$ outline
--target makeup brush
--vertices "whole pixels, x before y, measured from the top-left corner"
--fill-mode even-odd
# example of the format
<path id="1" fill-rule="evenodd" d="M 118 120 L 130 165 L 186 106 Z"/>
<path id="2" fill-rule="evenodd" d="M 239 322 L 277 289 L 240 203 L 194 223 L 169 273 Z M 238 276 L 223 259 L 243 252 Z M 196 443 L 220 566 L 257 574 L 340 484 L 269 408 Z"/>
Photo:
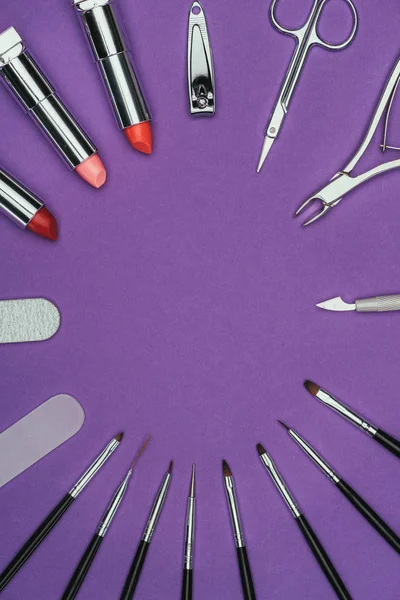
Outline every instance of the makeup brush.
<path id="1" fill-rule="evenodd" d="M 271 457 L 261 444 L 257 444 L 257 450 L 261 460 L 286 503 L 321 568 L 338 597 L 342 600 L 353 600 L 329 557 L 311 526 L 304 515 L 300 510 L 297 504 L 286 485 L 275 465 Z"/>
<path id="2" fill-rule="evenodd" d="M 382 430 L 369 423 L 354 411 L 344 404 L 340 402 L 329 393 L 321 388 L 313 382 L 306 380 L 303 385 L 310 393 L 324 404 L 332 409 L 383 446 L 398 458 L 400 458 L 400 442 Z"/>
<path id="3" fill-rule="evenodd" d="M 143 535 L 136 552 L 121 595 L 119 600 L 131 600 L 134 595 L 140 576 L 151 540 L 163 507 L 167 494 L 170 483 L 173 465 L 172 460 L 169 465 L 169 469 L 164 477 L 153 504 Z"/>
<path id="4" fill-rule="evenodd" d="M 70 491 L 64 497 L 60 502 L 40 525 L 0 575 L 0 591 L 2 591 L 35 550 L 41 543 L 60 519 L 73 502 L 117 448 L 123 437 L 123 433 L 120 433 L 112 439 Z"/>
<path id="5" fill-rule="evenodd" d="M 88 572 L 95 557 L 117 511 L 127 490 L 129 481 L 131 477 L 134 467 L 147 445 L 151 437 L 151 435 L 145 442 L 137 454 L 127 474 L 116 491 L 93 537 L 89 543 L 82 557 L 71 578 L 63 595 L 61 600 L 74 600 Z"/>
<path id="6" fill-rule="evenodd" d="M 290 428 L 282 422 L 278 421 L 287 431 L 292 438 L 311 459 L 328 477 L 341 492 L 380 535 L 400 554 L 400 539 L 396 534 L 353 488 L 343 480 L 315 450 L 311 445 L 307 442 L 294 430 Z"/>
<path id="7" fill-rule="evenodd" d="M 231 470 L 226 461 L 224 459 L 222 465 L 223 470 L 224 482 L 228 503 L 237 551 L 237 555 L 240 573 L 243 592 L 243 596 L 245 600 L 255 600 L 256 598 L 248 556 L 241 525 L 239 512 L 234 483 Z"/>
<path id="8" fill-rule="evenodd" d="M 181 600 L 192 600 L 193 578 L 193 554 L 194 544 L 195 522 L 195 465 L 193 464 L 187 509 L 187 513 L 185 539 L 185 545 L 184 562 L 182 588 Z"/>

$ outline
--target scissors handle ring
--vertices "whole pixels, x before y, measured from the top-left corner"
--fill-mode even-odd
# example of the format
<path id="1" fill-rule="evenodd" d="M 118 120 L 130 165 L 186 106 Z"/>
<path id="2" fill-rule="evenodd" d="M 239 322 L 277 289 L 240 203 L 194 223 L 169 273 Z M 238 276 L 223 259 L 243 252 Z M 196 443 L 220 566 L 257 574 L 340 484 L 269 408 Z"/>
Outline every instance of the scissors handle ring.
<path id="1" fill-rule="evenodd" d="M 289 29 L 281 25 L 277 19 L 275 13 L 277 4 L 279 0 L 272 0 L 270 7 L 270 18 L 273 25 L 278 31 L 284 34 L 290 35 L 297 38 L 300 33 L 303 29 L 303 27 L 296 29 Z"/>
<path id="2" fill-rule="evenodd" d="M 324 7 L 329 0 L 322 0 L 321 4 L 319 7 L 315 22 L 313 34 L 309 43 L 319 45 L 329 50 L 335 51 L 339 51 L 344 49 L 350 45 L 354 39 L 357 32 L 358 26 L 358 14 L 355 6 L 352 0 L 344 0 L 347 4 L 351 11 L 353 18 L 353 26 L 351 32 L 346 40 L 339 44 L 332 44 L 322 39 L 317 32 L 317 28 L 320 17 Z"/>
<path id="3" fill-rule="evenodd" d="M 319 45 L 329 50 L 334 50 L 338 51 L 346 48 L 354 40 L 358 27 L 358 13 L 352 0 L 344 0 L 351 10 L 353 18 L 353 28 L 348 38 L 343 42 L 339 44 L 332 44 L 320 38 L 317 31 L 317 27 L 323 8 L 329 0 L 315 0 L 312 11 L 306 23 L 301 27 L 297 29 L 289 29 L 280 24 L 276 16 L 276 7 L 279 0 L 272 0 L 270 7 L 270 18 L 273 25 L 279 32 L 295 37 L 300 41 L 311 24 L 312 24 L 313 14 L 315 15 L 314 24 L 310 33 L 309 46 L 314 45 Z"/>

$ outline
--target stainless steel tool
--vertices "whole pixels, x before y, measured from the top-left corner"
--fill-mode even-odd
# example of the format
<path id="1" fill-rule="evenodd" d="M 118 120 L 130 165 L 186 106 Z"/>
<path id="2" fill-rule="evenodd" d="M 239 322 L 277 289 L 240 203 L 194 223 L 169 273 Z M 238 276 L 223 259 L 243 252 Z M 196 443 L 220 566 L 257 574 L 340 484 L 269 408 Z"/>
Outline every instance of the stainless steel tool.
<path id="1" fill-rule="evenodd" d="M 205 15 L 204 11 L 201 5 L 198 1 L 194 1 L 190 9 L 187 44 L 188 57 L 187 62 L 188 88 L 190 111 L 191 115 L 204 115 L 213 116 L 215 113 L 215 85 L 213 63 Z"/>
<path id="2" fill-rule="evenodd" d="M 346 311 L 369 312 L 387 312 L 400 310 L 400 295 L 389 295 L 387 296 L 380 296 L 356 300 L 354 304 L 350 304 L 343 301 L 341 297 L 336 297 L 318 304 L 316 306 L 323 309 L 333 311 Z"/>
<path id="3" fill-rule="evenodd" d="M 383 142 L 381 145 L 382 151 L 389 149 L 399 150 L 398 149 L 387 145 L 387 129 L 390 112 L 395 94 L 399 85 L 400 77 L 400 57 L 386 85 L 380 100 L 375 111 L 366 135 L 356 153 L 347 165 L 333 176 L 328 184 L 314 194 L 303 203 L 296 212 L 294 216 L 297 216 L 309 205 L 315 201 L 320 201 L 322 205 L 321 210 L 315 214 L 307 221 L 303 224 L 306 226 L 316 221 L 324 215 L 332 208 L 338 205 L 344 196 L 363 183 L 376 176 L 400 167 L 400 159 L 381 164 L 367 171 L 355 176 L 351 176 L 353 171 L 363 156 L 370 144 L 385 110 L 387 111 L 385 120 Z"/>
<path id="4" fill-rule="evenodd" d="M 281 33 L 294 37 L 297 42 L 296 48 L 292 58 L 279 95 L 277 103 L 265 131 L 265 137 L 257 169 L 259 173 L 272 146 L 278 136 L 288 110 L 290 102 L 297 84 L 308 54 L 311 48 L 316 45 L 332 51 L 344 50 L 353 41 L 358 28 L 358 15 L 352 0 L 344 0 L 348 5 L 353 15 L 353 25 L 351 33 L 345 41 L 339 44 L 331 44 L 321 39 L 318 33 L 318 29 L 323 9 L 329 0 L 315 0 L 311 11 L 305 24 L 297 30 L 289 29 L 281 25 L 275 16 L 278 0 L 272 0 L 270 8 L 270 18 L 273 26 Z"/>

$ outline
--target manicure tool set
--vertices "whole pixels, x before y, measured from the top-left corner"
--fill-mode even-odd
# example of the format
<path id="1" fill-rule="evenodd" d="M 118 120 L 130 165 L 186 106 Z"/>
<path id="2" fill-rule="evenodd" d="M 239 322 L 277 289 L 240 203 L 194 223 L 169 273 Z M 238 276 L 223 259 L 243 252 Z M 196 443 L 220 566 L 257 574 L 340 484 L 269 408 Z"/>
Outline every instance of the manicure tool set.
<path id="1" fill-rule="evenodd" d="M 13 26 L 0 33 L 0 76 L 5 86 L 48 139 L 70 169 L 96 189 L 106 183 L 106 171 L 95 144 L 70 111 L 31 53 L 21 33 Z M 153 135 L 150 112 L 134 66 L 134 60 L 113 0 L 71 0 L 106 89 L 118 126 L 132 147 L 142 154 L 153 154 Z M 84 425 L 85 413 L 80 403 L 70 394 L 57 394 L 38 406 L 0 434 L 0 488 L 19 476 L 62 444 L 73 438 Z M 330 51 L 344 51 L 355 39 L 359 24 L 359 16 L 353 0 L 342 0 L 349 10 L 352 21 L 349 36 L 340 43 L 330 44 L 319 35 L 319 24 L 328 0 L 314 0 L 307 21 L 297 29 L 290 29 L 282 25 L 277 17 L 278 0 L 272 0 L 269 12 L 272 25 L 278 32 L 295 38 L 296 46 L 274 108 L 266 128 L 257 172 L 261 171 L 275 141 L 279 136 L 309 52 L 314 45 Z M 382 119 L 384 131 L 381 146 L 382 152 L 400 150 L 388 143 L 388 127 L 394 100 L 400 81 L 400 58 L 385 87 L 361 145 L 347 165 L 333 176 L 328 184 L 303 202 L 294 215 L 299 215 L 315 202 L 321 202 L 321 211 L 305 221 L 304 226 L 314 223 L 357 187 L 376 176 L 400 167 L 400 159 L 389 161 L 355 176 L 353 172 L 369 147 Z M 190 116 L 214 116 L 216 112 L 216 88 L 213 59 L 205 11 L 197 0 L 190 5 L 187 34 L 187 85 Z M 42 298 L 0 300 L 0 344 L 26 343 L 48 340 L 57 333 L 61 322 L 59 309 L 52 301 Z M 0 592 L 4 590 L 51 532 L 86 487 L 119 447 L 123 437 L 122 433 L 113 437 L 69 491 L 38 526 L 0 574 Z M 18 226 L 55 242 L 58 236 L 57 222 L 40 198 L 7 172 L 0 168 L 0 211 Z M 79 595 L 95 559 L 101 561 L 101 547 L 125 497 L 137 463 L 149 441 L 149 437 L 143 444 L 109 500 L 88 544 L 83 544 L 74 569 L 66 579 L 62 600 L 72 600 Z M 257 444 L 259 459 L 281 495 L 322 571 L 338 598 L 351 600 L 352 596 L 324 546 L 295 500 L 270 454 L 261 444 Z M 400 555 L 400 537 L 358 492 L 354 490 L 298 432 L 280 421 L 289 436 L 387 543 Z M 173 465 L 171 460 L 152 502 L 144 529 L 118 594 L 121 600 L 131 600 L 136 594 L 147 555 L 171 485 Z M 235 481 L 229 463 L 222 461 L 222 481 L 232 528 L 243 600 L 256 600 L 256 585 L 245 540 Z M 186 519 L 182 518 L 183 558 L 181 600 L 196 598 L 194 579 L 196 516 L 196 470 L 193 464 L 187 498 Z M 363 418 L 355 411 L 312 382 L 306 380 L 305 387 L 312 396 L 360 429 L 396 457 L 400 459 L 400 441 Z M 400 294 L 359 299 L 350 305 L 338 297 L 316 304 L 320 308 L 328 311 L 387 312 L 400 310 Z"/>

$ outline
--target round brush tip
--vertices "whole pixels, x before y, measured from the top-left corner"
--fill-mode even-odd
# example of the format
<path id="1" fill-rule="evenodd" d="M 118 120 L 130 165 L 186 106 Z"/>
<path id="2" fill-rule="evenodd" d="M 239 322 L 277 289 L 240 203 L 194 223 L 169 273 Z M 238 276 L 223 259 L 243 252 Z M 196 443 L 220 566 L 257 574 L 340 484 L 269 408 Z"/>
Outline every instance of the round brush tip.
<path id="1" fill-rule="evenodd" d="M 258 443 L 256 447 L 257 447 L 257 450 L 260 456 L 266 453 L 266 451 L 264 447 L 259 443 Z"/>

